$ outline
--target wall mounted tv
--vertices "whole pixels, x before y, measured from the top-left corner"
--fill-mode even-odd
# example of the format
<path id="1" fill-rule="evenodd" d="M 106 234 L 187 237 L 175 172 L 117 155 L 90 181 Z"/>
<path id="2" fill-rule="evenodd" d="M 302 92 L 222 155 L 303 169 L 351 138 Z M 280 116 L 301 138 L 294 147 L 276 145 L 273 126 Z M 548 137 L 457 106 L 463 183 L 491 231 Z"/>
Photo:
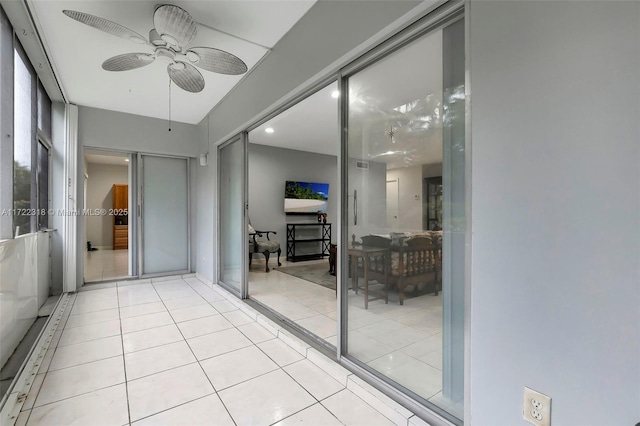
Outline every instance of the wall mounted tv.
<path id="1" fill-rule="evenodd" d="M 325 183 L 290 181 L 286 181 L 285 190 L 285 194 L 284 209 L 286 214 L 315 214 L 319 211 L 323 213 L 327 213 L 329 184 Z"/>

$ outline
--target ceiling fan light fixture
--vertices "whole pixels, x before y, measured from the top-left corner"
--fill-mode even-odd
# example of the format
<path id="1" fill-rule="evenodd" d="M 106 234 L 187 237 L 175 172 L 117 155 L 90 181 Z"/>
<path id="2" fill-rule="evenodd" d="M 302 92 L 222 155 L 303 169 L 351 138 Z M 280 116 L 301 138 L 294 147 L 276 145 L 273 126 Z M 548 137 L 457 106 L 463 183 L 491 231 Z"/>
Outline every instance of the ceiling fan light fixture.
<path id="1" fill-rule="evenodd" d="M 187 51 L 186 54 L 188 60 L 192 63 L 196 63 L 200 60 L 200 56 L 195 52 L 191 51 Z"/>
<path id="2" fill-rule="evenodd" d="M 170 65 L 173 70 L 176 71 L 180 71 L 185 69 L 186 65 L 182 62 L 175 62 Z"/>
<path id="3" fill-rule="evenodd" d="M 163 34 L 160 36 L 163 41 L 173 46 L 178 46 L 179 44 L 179 42 L 172 36 L 168 34 Z"/>

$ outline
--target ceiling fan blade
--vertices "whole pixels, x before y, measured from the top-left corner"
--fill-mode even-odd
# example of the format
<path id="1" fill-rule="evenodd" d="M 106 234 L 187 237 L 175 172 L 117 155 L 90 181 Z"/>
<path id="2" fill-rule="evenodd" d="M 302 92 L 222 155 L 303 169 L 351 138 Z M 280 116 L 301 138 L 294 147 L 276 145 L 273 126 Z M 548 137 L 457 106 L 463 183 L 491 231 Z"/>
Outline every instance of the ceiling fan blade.
<path id="1" fill-rule="evenodd" d="M 238 75 L 247 72 L 247 65 L 240 59 L 236 56 L 232 54 L 222 50 L 206 47 L 192 47 L 187 52 L 187 58 L 195 65 L 206 70 L 221 74 L 234 75 Z M 195 55 L 189 54 L 191 52 L 195 53 Z M 191 58 L 197 59 L 194 62 Z"/>
<path id="2" fill-rule="evenodd" d="M 119 37 L 141 44 L 146 44 L 147 40 L 141 35 L 125 27 L 106 19 L 78 11 L 68 10 L 63 10 L 64 14 L 73 19 L 84 24 L 92 27 L 112 35 Z"/>
<path id="3" fill-rule="evenodd" d="M 184 90 L 194 93 L 202 91 L 205 85 L 204 79 L 200 72 L 190 64 L 179 61 L 168 65 L 167 70 L 169 76 L 174 83 Z"/>
<path id="4" fill-rule="evenodd" d="M 149 64 L 155 60 L 155 56 L 144 53 L 128 53 L 115 56 L 104 61 L 102 65 L 102 68 L 107 71 L 125 71 L 140 68 Z"/>
<path id="5" fill-rule="evenodd" d="M 179 47 L 186 47 L 195 38 L 197 31 L 196 25 L 190 14 L 178 6 L 165 4 L 160 6 L 155 10 L 153 18 L 155 28 L 162 38 L 166 41 L 172 44 L 174 40 L 178 43 Z"/>

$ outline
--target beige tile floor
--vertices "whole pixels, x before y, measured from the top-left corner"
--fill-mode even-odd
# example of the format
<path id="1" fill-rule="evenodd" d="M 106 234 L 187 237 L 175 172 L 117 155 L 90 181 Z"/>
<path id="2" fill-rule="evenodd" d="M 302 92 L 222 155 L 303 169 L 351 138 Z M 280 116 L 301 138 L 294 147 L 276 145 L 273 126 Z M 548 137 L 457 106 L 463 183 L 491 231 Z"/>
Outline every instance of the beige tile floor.
<path id="1" fill-rule="evenodd" d="M 60 329 L 56 333 L 18 419 L 18 425 L 137 425 L 166 424 L 193 425 L 284 425 L 304 423 L 318 425 L 345 424 L 390 425 L 397 411 L 371 406 L 359 397 L 352 376 L 337 376 L 318 366 L 324 363 L 339 367 L 327 359 L 318 361 L 319 353 L 289 336 L 275 325 L 247 308 L 240 310 L 241 302 L 231 303 L 230 296 L 215 285 L 213 289 L 194 278 L 175 278 L 88 285 L 72 297 Z M 391 413 L 387 418 L 382 412 Z"/>
<path id="2" fill-rule="evenodd" d="M 364 310 L 364 298 L 362 292 L 356 293 L 349 289 L 348 330 L 348 345 L 351 355 L 408 389 L 461 418 L 463 414 L 463 406 L 444 397 L 442 393 L 443 360 L 442 335 L 442 292 L 437 296 L 430 294 L 406 299 L 402 306 L 394 299 L 385 304 L 383 299 L 370 302 L 368 309 Z M 270 273 L 265 273 L 259 258 L 252 267 L 249 274 L 249 296 L 267 306 L 335 346 L 337 331 L 337 305 L 334 291 L 324 287 L 272 269 Z M 316 262 L 327 263 L 326 259 Z M 283 260 L 283 266 L 290 264 Z"/>
<path id="3" fill-rule="evenodd" d="M 111 280 L 128 277 L 128 250 L 118 250 L 100 249 L 92 252 L 85 251 L 84 256 L 84 282 L 97 282 L 107 280 Z"/>

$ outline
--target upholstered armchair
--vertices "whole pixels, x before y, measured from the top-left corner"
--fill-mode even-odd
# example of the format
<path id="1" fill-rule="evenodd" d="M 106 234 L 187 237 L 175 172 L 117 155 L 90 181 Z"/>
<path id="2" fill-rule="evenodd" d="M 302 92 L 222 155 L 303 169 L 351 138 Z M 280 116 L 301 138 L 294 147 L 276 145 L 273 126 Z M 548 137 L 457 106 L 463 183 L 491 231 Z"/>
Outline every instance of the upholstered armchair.
<path id="1" fill-rule="evenodd" d="M 262 253 L 265 257 L 265 272 L 269 272 L 269 261 L 271 253 L 277 253 L 278 255 L 277 260 L 278 266 L 281 266 L 280 258 L 281 252 L 280 242 L 270 240 L 269 234 L 278 234 L 274 231 L 265 231 L 257 230 L 250 224 L 248 225 L 249 239 L 249 265 L 251 265 L 253 253 Z"/>

